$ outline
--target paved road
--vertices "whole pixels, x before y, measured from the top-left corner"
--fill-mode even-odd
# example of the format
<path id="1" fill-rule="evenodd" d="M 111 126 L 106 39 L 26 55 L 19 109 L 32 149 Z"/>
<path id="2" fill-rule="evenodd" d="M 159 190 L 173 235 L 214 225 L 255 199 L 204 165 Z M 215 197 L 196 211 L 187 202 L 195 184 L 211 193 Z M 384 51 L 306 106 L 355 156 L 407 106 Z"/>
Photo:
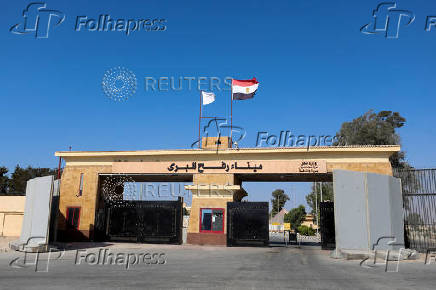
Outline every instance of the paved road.
<path id="1" fill-rule="evenodd" d="M 0 254 L 0 289 L 126 289 L 191 288 L 204 289 L 209 288 L 222 289 L 226 288 L 243 289 L 272 289 L 277 288 L 302 289 L 436 289 L 436 264 L 426 265 L 422 262 L 402 261 L 398 273 L 385 273 L 383 266 L 368 269 L 360 266 L 358 261 L 334 260 L 328 257 L 328 252 L 315 247 L 303 247 L 299 249 L 294 247 L 242 248 L 154 245 L 145 245 L 125 244 L 117 247 L 106 247 L 106 253 L 135 254 L 140 263 L 131 266 L 126 270 L 121 258 L 119 262 L 123 265 L 90 265 L 84 261 L 85 257 L 92 263 L 92 256 L 87 253 L 98 253 L 98 249 L 94 248 L 79 252 L 80 265 L 75 265 L 76 251 L 71 250 L 66 252 L 62 259 L 50 261 L 48 272 L 35 272 L 35 267 L 30 265 L 24 268 L 19 268 L 22 257 L 12 267 L 8 265 L 14 257 L 21 257 L 14 252 Z M 164 253 L 164 256 L 156 256 L 155 260 L 144 253 Z M 39 270 L 44 270 L 46 256 L 40 259 Z M 152 260 L 158 264 L 146 264 Z"/>

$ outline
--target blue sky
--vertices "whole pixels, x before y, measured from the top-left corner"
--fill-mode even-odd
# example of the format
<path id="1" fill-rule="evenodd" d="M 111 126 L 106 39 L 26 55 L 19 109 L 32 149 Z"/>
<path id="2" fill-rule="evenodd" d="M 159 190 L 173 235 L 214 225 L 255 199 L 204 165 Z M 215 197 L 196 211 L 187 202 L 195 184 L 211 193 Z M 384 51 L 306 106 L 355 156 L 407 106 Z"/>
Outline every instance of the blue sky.
<path id="1" fill-rule="evenodd" d="M 412 11 L 417 19 L 409 26 L 401 25 L 398 39 L 386 39 L 382 34 L 366 35 L 359 31 L 362 26 L 370 22 L 372 13 L 379 1 L 176 1 L 47 1 L 47 8 L 61 11 L 67 16 L 62 24 L 51 28 L 48 39 L 37 39 L 32 35 L 19 35 L 8 32 L 12 25 L 22 22 L 22 11 L 30 1 L 9 1 L 3 4 L 3 14 L 0 20 L 1 56 L 1 137 L 0 164 L 12 169 L 17 164 L 24 166 L 57 167 L 54 152 L 72 146 L 73 150 L 132 150 L 189 147 L 197 136 L 199 94 L 197 90 L 149 92 L 144 89 L 144 77 L 233 77 L 237 79 L 257 78 L 261 86 L 254 99 L 234 103 L 234 123 L 245 128 L 248 134 L 239 146 L 253 147 L 258 130 L 277 134 L 284 129 L 297 134 L 314 135 L 336 134 L 342 122 L 351 120 L 370 109 L 399 111 L 407 120 L 406 126 L 399 130 L 408 160 L 416 167 L 434 167 L 436 154 L 433 145 L 436 141 L 434 108 L 436 103 L 434 84 L 436 62 L 434 51 L 436 40 L 436 28 L 428 32 L 424 29 L 427 16 L 436 15 L 436 4 L 432 1 L 397 1 L 397 8 Z M 135 31 L 128 36 L 121 32 L 74 31 L 77 15 L 96 19 L 102 13 L 114 19 L 166 18 L 166 31 L 155 32 Z M 137 93 L 126 102 L 115 102 L 103 94 L 101 83 L 105 70 L 121 65 L 134 72 L 138 80 Z M 208 114 L 229 116 L 229 91 L 216 91 L 217 102 L 207 106 Z M 263 184 L 259 186 L 247 185 L 258 195 L 254 198 L 267 199 L 275 184 Z M 304 191 L 307 185 L 294 185 Z M 299 195 L 303 203 L 305 191 Z"/>

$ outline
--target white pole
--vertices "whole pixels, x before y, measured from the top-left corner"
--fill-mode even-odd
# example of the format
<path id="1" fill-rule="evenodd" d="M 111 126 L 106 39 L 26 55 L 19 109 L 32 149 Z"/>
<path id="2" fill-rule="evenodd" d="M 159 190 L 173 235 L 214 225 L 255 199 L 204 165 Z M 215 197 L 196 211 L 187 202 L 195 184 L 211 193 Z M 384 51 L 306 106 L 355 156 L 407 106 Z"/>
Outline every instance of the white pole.
<path id="1" fill-rule="evenodd" d="M 323 202 L 323 182 L 321 182 L 321 200 L 319 201 Z"/>

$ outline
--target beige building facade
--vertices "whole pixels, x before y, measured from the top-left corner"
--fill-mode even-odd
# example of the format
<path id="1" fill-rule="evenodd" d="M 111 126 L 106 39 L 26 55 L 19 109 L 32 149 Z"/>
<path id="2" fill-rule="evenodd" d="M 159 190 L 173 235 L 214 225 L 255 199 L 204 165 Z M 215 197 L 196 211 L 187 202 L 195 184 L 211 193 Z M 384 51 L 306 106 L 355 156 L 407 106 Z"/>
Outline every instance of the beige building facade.
<path id="1" fill-rule="evenodd" d="M 105 175 L 127 176 L 134 181 L 149 182 L 193 182 L 185 188 L 193 193 L 187 241 L 193 244 L 214 244 L 225 245 L 227 228 L 225 221 L 227 201 L 239 201 L 247 194 L 243 188 L 243 182 L 250 181 L 278 182 L 289 181 L 293 182 L 332 181 L 332 170 L 339 169 L 392 175 L 392 169 L 388 158 L 394 153 L 400 151 L 400 146 L 346 146 L 348 147 L 272 148 L 211 148 L 179 150 L 169 150 L 76 152 L 72 151 L 54 153 L 66 161 L 61 180 L 58 223 L 59 236 L 66 240 L 94 240 L 94 229 L 101 191 L 101 178 Z M 219 217 L 224 216 L 222 227 L 217 231 L 202 231 L 202 216 L 206 212 L 215 212 Z M 76 236 L 69 236 L 66 231 L 66 222 L 74 214 L 78 222 Z"/>
<path id="2" fill-rule="evenodd" d="M 301 225 L 309 227 L 309 228 L 318 229 L 318 227 L 316 219 L 314 215 L 312 214 L 307 214 L 305 217 L 305 218 Z"/>

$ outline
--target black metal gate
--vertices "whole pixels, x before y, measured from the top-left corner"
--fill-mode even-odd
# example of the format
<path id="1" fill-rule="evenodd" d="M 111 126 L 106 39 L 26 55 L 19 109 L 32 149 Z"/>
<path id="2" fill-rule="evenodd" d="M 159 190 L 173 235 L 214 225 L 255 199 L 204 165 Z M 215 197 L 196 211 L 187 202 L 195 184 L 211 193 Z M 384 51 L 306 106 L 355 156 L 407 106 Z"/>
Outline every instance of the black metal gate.
<path id="1" fill-rule="evenodd" d="M 227 202 L 227 246 L 259 245 L 267 246 L 269 243 L 268 202 Z"/>
<path id="2" fill-rule="evenodd" d="M 119 240 L 156 243 L 171 243 L 182 244 L 183 216 L 183 198 L 179 196 L 178 200 L 168 201 L 154 200 L 156 201 L 141 200 L 134 181 L 131 177 L 123 175 L 118 176 L 106 176 L 101 179 L 99 206 L 96 211 L 95 228 L 95 240 L 100 241 L 104 241 L 109 240 L 114 241 Z"/>
<path id="3" fill-rule="evenodd" d="M 331 250 L 336 248 L 335 240 L 335 228 L 334 207 L 334 203 L 329 201 L 320 202 L 320 223 L 321 245 L 322 249 L 327 250 Z"/>
<path id="4" fill-rule="evenodd" d="M 182 244 L 182 204 L 181 199 L 174 201 L 125 201 L 124 204 L 113 206 L 108 206 L 107 210 L 109 217 L 107 227 L 107 235 L 110 240 L 131 240 L 139 242 L 162 243 L 169 243 Z"/>
<path id="5" fill-rule="evenodd" d="M 436 169 L 412 169 L 408 170 L 394 170 L 394 176 L 402 179 L 402 186 L 404 214 L 405 242 L 405 247 L 424 252 L 430 248 L 436 248 Z"/>

